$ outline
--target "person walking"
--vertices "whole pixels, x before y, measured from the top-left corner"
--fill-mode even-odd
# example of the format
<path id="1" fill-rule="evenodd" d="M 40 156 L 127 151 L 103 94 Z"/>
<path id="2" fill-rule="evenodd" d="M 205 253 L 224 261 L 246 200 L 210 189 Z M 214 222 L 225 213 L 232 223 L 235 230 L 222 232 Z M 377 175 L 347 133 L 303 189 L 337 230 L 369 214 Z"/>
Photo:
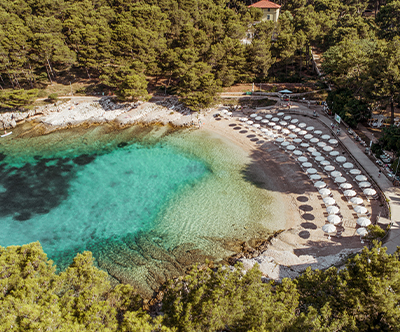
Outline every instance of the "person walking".
<path id="1" fill-rule="evenodd" d="M 379 179 L 382 173 L 381 169 L 379 169 L 378 173 L 378 177 Z"/>

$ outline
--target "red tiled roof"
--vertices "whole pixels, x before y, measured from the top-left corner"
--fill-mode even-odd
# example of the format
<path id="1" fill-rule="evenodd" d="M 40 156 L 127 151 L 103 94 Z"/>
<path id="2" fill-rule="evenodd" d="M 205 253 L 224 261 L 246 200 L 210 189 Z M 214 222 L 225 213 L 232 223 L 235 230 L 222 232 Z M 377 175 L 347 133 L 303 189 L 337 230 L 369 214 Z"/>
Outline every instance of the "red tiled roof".
<path id="1" fill-rule="evenodd" d="M 252 7 L 264 9 L 264 8 L 277 9 L 281 7 L 281 6 L 273 2 L 266 0 L 262 0 L 260 1 L 255 3 L 247 7 Z"/>

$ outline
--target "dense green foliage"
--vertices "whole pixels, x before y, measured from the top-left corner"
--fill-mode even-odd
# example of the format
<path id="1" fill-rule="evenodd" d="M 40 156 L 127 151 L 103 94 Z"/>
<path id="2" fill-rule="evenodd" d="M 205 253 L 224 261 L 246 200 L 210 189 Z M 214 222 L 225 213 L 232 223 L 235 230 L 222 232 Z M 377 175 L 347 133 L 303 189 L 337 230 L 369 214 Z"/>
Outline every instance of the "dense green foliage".
<path id="1" fill-rule="evenodd" d="M 338 270 L 333 267 L 324 271 L 313 271 L 309 269 L 295 280 L 284 279 L 281 283 L 263 282 L 261 273 L 256 266 L 245 273 L 240 266 L 211 268 L 205 267 L 194 267 L 188 275 L 172 281 L 165 286 L 162 309 L 163 315 L 153 319 L 141 309 L 142 301 L 130 285 L 111 286 L 106 273 L 94 267 L 91 252 L 78 254 L 71 265 L 63 272 L 56 274 L 55 267 L 43 252 L 39 243 L 0 248 L 0 331 L 146 331 L 291 331 L 398 331 L 400 327 L 400 269 L 399 252 L 388 256 L 385 249 L 377 244 L 371 249 L 364 248 L 361 253 L 348 260 L 344 269 Z"/>

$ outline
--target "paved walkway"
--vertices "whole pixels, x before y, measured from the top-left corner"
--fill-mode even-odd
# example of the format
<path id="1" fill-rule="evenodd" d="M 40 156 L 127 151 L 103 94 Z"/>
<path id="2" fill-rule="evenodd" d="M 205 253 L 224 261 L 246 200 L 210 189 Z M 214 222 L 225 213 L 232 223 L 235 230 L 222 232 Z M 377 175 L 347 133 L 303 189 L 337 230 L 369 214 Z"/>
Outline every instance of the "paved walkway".
<path id="1" fill-rule="evenodd" d="M 365 154 L 358 146 L 353 139 L 349 136 L 345 130 L 342 130 L 339 136 L 332 132 L 332 135 L 336 136 L 352 155 L 355 160 L 361 165 L 364 170 L 380 188 L 388 201 L 390 208 L 390 219 L 382 218 L 379 219 L 379 223 L 384 224 L 392 223 L 392 226 L 389 235 L 384 244 L 387 248 L 388 254 L 393 254 L 400 245 L 400 189 L 394 186 L 383 174 L 379 177 L 379 169 Z M 293 103 L 293 112 L 297 109 L 310 116 L 312 116 L 312 111 L 307 107 L 299 103 Z M 332 121 L 331 119 L 322 114 L 319 114 L 319 120 L 325 124 L 330 128 Z"/>

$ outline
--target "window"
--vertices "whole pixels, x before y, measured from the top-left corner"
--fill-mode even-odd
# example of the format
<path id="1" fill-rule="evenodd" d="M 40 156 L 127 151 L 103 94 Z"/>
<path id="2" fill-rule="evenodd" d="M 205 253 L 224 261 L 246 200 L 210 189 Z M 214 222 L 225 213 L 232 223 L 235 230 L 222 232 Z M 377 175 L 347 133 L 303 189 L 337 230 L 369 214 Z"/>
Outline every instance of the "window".
<path id="1" fill-rule="evenodd" d="M 267 20 L 270 20 L 270 15 L 267 15 Z"/>
<path id="2" fill-rule="evenodd" d="M 268 12 L 270 12 L 270 8 L 268 8 Z"/>

